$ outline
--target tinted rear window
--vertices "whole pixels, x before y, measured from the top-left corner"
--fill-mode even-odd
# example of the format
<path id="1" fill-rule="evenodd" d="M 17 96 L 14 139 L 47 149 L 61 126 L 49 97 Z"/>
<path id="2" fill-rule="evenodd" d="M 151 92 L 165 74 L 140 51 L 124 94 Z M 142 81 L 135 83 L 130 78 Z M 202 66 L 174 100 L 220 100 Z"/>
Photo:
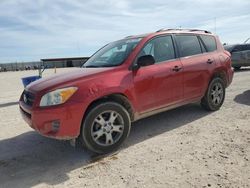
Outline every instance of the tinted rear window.
<path id="1" fill-rule="evenodd" d="M 216 51 L 217 49 L 216 41 L 214 37 L 212 36 L 202 35 L 200 36 L 205 45 L 208 52 Z"/>
<path id="2" fill-rule="evenodd" d="M 190 56 L 202 53 L 199 41 L 197 37 L 198 36 L 192 35 L 177 35 L 176 38 L 179 45 L 180 55 L 181 57 Z"/>

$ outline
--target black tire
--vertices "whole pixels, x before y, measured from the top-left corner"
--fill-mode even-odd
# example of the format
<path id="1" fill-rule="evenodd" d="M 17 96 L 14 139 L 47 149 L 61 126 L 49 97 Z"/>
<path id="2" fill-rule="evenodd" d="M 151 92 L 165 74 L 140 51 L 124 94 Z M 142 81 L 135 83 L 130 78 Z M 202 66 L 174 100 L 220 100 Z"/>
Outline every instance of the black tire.
<path id="1" fill-rule="evenodd" d="M 219 110 L 223 103 L 225 98 L 225 84 L 223 80 L 221 78 L 217 77 L 215 78 L 213 78 L 209 85 L 204 97 L 202 98 L 201 102 L 201 106 L 205 108 L 206 110 L 210 111 L 214 111 Z M 215 94 L 216 86 L 221 87 L 219 91 Z M 221 91 L 221 94 L 217 94 L 220 93 Z"/>
<path id="2" fill-rule="evenodd" d="M 235 65 L 234 70 L 240 70 L 241 68 L 241 66 L 236 66 Z"/>
<path id="3" fill-rule="evenodd" d="M 125 108 L 121 105 L 117 103 L 113 102 L 102 102 L 104 103 L 98 104 L 91 109 L 85 117 L 82 127 L 81 137 L 84 145 L 88 149 L 94 153 L 103 154 L 111 152 L 117 149 L 125 140 L 128 136 L 130 132 L 131 122 L 129 114 Z M 117 116 L 115 120 L 114 120 L 112 124 L 107 122 L 111 122 L 111 114 L 116 114 Z M 122 129 L 122 133 L 115 131 L 121 131 Z M 118 126 L 121 124 L 124 127 Z M 110 139 L 110 134 L 113 139 Z M 100 135 L 97 133 L 101 131 Z M 119 130 L 116 128 L 120 127 Z M 118 123 L 119 125 L 114 125 Z M 110 140 L 108 140 L 108 136 L 109 137 Z M 107 115 L 110 113 L 110 116 Z M 101 135 L 103 136 L 98 136 Z"/>

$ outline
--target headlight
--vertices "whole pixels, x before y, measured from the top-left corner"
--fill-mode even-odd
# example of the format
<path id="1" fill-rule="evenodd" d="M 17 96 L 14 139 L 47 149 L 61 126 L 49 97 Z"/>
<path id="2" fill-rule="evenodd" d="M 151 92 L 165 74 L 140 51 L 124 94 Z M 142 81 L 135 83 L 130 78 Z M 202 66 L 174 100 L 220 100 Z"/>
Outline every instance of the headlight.
<path id="1" fill-rule="evenodd" d="M 40 106 L 42 107 L 49 106 L 57 105 L 65 103 L 77 90 L 77 88 L 75 87 L 70 87 L 66 88 L 58 89 L 54 91 L 48 93 L 43 96 L 40 102 Z"/>

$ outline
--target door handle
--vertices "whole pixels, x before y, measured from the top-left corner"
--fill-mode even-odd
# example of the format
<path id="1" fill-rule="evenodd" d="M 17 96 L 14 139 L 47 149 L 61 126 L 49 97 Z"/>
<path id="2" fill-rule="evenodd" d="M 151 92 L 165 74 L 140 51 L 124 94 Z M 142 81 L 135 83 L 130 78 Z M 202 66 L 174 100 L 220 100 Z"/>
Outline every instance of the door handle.
<path id="1" fill-rule="evenodd" d="M 175 66 L 172 70 L 176 72 L 180 71 L 182 68 L 178 66 Z"/>
<path id="2" fill-rule="evenodd" d="M 208 59 L 207 62 L 208 64 L 212 64 L 214 61 L 212 59 Z"/>

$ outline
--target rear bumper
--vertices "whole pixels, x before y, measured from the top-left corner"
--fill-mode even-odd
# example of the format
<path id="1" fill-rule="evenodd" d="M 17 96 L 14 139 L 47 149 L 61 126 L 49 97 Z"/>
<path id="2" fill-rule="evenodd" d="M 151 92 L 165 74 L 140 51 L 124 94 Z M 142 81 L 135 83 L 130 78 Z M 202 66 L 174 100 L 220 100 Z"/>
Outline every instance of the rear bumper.
<path id="1" fill-rule="evenodd" d="M 66 104 L 59 106 L 48 108 L 41 108 L 33 109 L 22 101 L 19 102 L 20 112 L 23 118 L 28 124 L 29 126 L 44 136 L 62 140 L 69 140 L 78 137 L 80 130 L 83 114 L 83 109 L 81 104 L 77 103 L 70 103 L 70 105 L 66 105 Z"/>

